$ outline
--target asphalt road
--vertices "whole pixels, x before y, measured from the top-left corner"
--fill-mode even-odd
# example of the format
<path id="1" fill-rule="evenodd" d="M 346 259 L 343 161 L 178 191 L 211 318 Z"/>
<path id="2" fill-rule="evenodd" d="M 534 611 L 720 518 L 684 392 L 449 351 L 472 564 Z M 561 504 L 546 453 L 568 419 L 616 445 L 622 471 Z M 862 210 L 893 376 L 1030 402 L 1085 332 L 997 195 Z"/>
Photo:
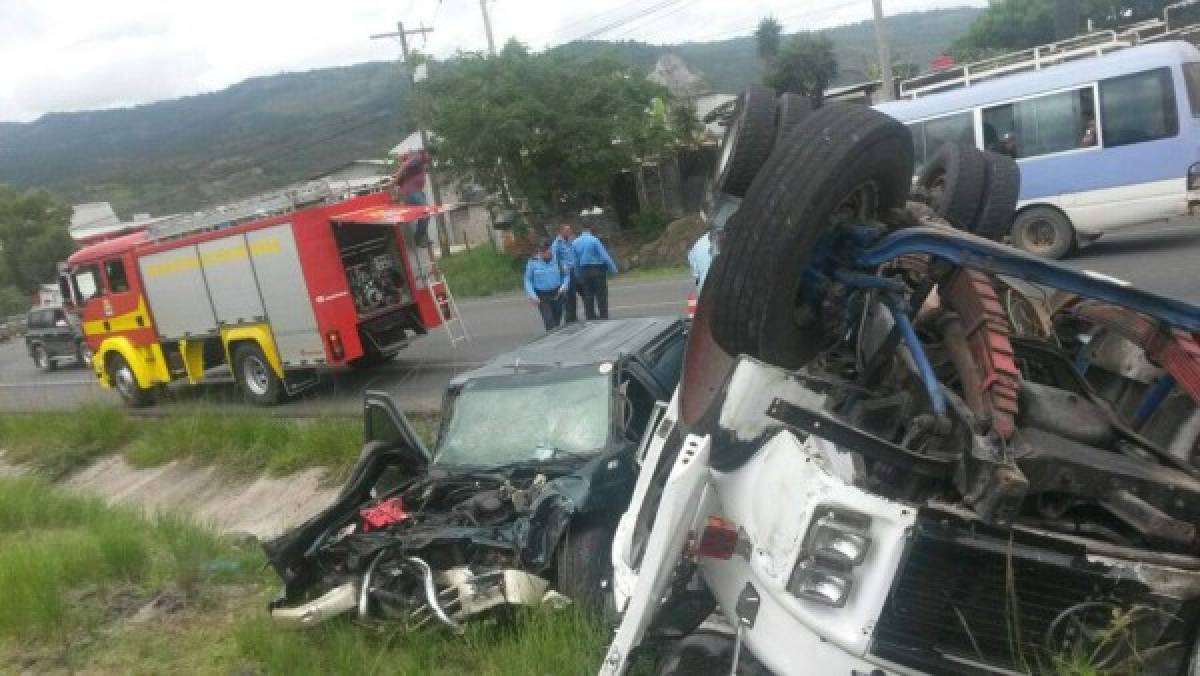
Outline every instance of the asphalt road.
<path id="1" fill-rule="evenodd" d="M 417 340 L 389 364 L 364 372 L 347 371 L 333 374 L 299 398 L 272 409 L 253 409 L 243 404 L 231 381 L 193 387 L 173 385 L 168 399 L 147 412 L 157 414 L 204 402 L 227 412 L 267 411 L 283 416 L 358 415 L 363 388 L 380 386 L 397 392 L 407 410 L 437 411 L 444 386 L 454 374 L 470 369 L 490 357 L 528 341 L 541 333 L 540 319 L 523 296 L 508 296 L 460 302 L 460 309 L 473 340 L 452 349 L 440 330 Z M 1103 238 L 1067 261 L 1068 265 L 1104 273 L 1157 293 L 1200 304 L 1200 224 L 1149 227 Z M 117 394 L 100 388 L 86 370 L 66 365 L 51 374 L 36 371 L 19 340 L 0 344 L 0 411 L 73 409 L 81 405 L 117 402 Z M 614 283 L 610 295 L 611 315 L 617 318 L 681 313 L 692 282 L 684 276 L 629 283 Z"/>
<path id="2" fill-rule="evenodd" d="M 365 371 L 339 371 L 324 378 L 322 382 L 293 401 L 268 409 L 253 408 L 243 403 L 231 380 L 192 387 L 173 383 L 167 399 L 143 413 L 154 415 L 200 404 L 211 405 L 224 412 L 269 412 L 284 416 L 357 415 L 360 410 L 362 390 L 371 386 L 397 391 L 406 410 L 435 411 L 440 408 L 442 391 L 451 377 L 495 355 L 526 342 L 542 333 L 541 318 L 523 295 L 508 295 L 499 297 L 459 301 L 459 308 L 472 340 L 452 348 L 441 329 L 419 338 L 388 364 Z M 35 368 L 20 339 L 0 344 L 0 412 L 71 409 L 90 404 L 112 404 L 119 401 L 115 392 L 99 388 L 90 372 L 65 362 L 55 372 L 43 373 Z M 615 318 L 684 313 L 691 277 L 677 276 L 626 283 L 618 281 L 610 285 L 610 316 Z"/>

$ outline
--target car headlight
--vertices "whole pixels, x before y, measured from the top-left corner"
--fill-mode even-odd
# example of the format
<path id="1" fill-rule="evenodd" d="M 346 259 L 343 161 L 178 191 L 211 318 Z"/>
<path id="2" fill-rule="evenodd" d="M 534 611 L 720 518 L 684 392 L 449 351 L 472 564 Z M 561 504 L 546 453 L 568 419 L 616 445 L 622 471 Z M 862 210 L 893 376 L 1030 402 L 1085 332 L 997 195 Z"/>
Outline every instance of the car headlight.
<path id="1" fill-rule="evenodd" d="M 864 560 L 870 545 L 870 538 L 865 534 L 870 519 L 865 516 L 843 511 L 837 512 L 830 510 L 819 514 L 813 521 L 807 538 L 808 542 L 806 550 L 816 558 L 850 566 L 858 565 Z"/>
<path id="2" fill-rule="evenodd" d="M 814 559 L 805 559 L 798 562 L 788 583 L 788 590 L 799 598 L 823 603 L 836 607 L 843 606 L 850 592 L 852 581 L 849 570 L 837 570 L 830 565 L 821 563 Z"/>

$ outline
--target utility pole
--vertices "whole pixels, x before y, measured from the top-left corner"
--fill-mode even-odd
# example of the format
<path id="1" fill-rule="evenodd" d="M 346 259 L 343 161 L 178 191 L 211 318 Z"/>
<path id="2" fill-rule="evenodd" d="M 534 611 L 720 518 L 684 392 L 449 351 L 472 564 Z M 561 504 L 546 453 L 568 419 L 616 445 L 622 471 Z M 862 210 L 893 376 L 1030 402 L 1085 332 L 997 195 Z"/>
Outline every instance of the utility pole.
<path id="1" fill-rule="evenodd" d="M 895 93 L 891 59 L 882 4 L 882 0 L 872 0 L 874 19 L 874 28 L 877 44 L 879 63 L 880 61 L 881 90 L 883 94 L 882 101 L 890 101 L 894 99 Z"/>
<path id="2" fill-rule="evenodd" d="M 483 19 L 488 45 L 490 55 L 495 56 L 496 52 L 490 18 L 487 7 L 488 0 L 480 0 L 480 7 Z"/>
<path id="3" fill-rule="evenodd" d="M 417 29 L 406 30 L 402 21 L 398 21 L 396 32 L 370 35 L 370 39 L 377 39 L 398 37 L 401 44 L 403 61 L 402 65 L 410 85 L 410 96 L 415 96 L 415 68 L 412 62 L 407 40 L 408 35 L 424 35 L 433 32 L 433 28 L 422 27 Z M 444 257 L 449 255 L 449 245 L 444 215 L 440 213 L 434 216 L 439 244 L 440 254 Z M 432 159 L 427 172 L 433 204 L 441 205 L 442 198 L 433 165 Z M 418 123 L 418 131 L 423 150 L 429 150 L 429 138 L 426 130 Z"/>

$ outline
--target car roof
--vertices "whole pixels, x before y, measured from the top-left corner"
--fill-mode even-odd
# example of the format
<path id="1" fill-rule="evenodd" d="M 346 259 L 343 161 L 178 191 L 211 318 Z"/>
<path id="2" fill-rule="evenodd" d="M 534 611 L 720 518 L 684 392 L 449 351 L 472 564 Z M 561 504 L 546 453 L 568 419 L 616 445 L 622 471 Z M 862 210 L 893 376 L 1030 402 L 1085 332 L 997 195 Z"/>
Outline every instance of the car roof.
<path id="1" fill-rule="evenodd" d="M 529 343 L 495 357 L 477 368 L 458 375 L 451 380 L 450 387 L 456 387 L 476 378 L 514 374 L 514 366 L 543 367 L 567 367 L 594 364 L 607 361 L 615 361 L 623 356 L 643 351 L 684 321 L 680 316 L 661 316 L 645 318 L 606 320 L 573 323 L 549 333 Z"/>

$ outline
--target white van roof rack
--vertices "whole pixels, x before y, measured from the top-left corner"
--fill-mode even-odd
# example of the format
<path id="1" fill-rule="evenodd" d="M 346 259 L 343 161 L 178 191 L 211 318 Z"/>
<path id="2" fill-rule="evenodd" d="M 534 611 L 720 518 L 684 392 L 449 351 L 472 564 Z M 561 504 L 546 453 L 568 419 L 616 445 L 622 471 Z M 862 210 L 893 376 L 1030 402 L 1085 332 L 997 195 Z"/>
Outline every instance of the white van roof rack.
<path id="1" fill-rule="evenodd" d="M 1173 16 L 1200 9 L 1200 0 L 1190 0 L 1165 7 L 1163 19 L 1151 19 L 1113 30 L 1103 30 L 971 63 L 959 65 L 927 73 L 900 82 L 900 97 L 909 99 L 971 85 L 997 77 L 1035 70 L 1068 61 L 1092 57 L 1144 43 L 1178 39 L 1189 40 L 1200 34 L 1200 24 L 1193 22 L 1171 27 L 1182 22 Z"/>

